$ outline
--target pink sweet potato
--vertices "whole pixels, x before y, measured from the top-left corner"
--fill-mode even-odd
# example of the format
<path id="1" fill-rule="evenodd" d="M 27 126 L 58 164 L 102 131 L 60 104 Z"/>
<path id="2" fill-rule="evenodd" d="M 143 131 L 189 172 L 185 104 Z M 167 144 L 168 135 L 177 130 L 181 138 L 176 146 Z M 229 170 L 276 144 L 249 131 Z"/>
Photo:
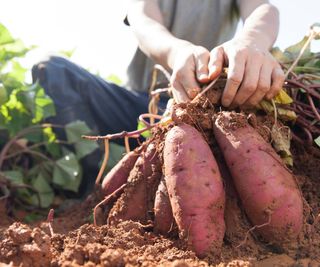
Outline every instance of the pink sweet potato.
<path id="1" fill-rule="evenodd" d="M 153 209 L 155 194 L 162 174 L 161 171 L 161 164 L 154 144 L 150 143 L 144 152 L 141 153 L 129 175 L 129 177 L 124 192 L 114 205 L 109 214 L 108 223 L 113 225 L 117 224 L 121 221 L 130 220 L 140 222 L 144 224 L 149 220 L 149 210 Z"/>
<path id="2" fill-rule="evenodd" d="M 246 213 L 253 225 L 258 226 L 256 230 L 269 242 L 281 244 L 288 240 L 296 238 L 302 228 L 303 220 L 303 203 L 301 193 L 291 172 L 287 169 L 273 149 L 248 123 L 246 117 L 242 114 L 231 112 L 222 112 L 218 116 L 215 122 L 214 129 L 215 136 L 233 178 L 234 183 L 239 195 Z"/>
<path id="3" fill-rule="evenodd" d="M 163 178 L 160 182 L 158 189 L 156 193 L 155 201 L 154 206 L 154 228 L 155 232 L 165 235 L 168 235 L 169 231 L 173 228 L 174 222 L 171 205 L 166 186 L 165 181 Z"/>
<path id="4" fill-rule="evenodd" d="M 131 151 L 124 156 L 108 173 L 104 178 L 102 184 L 102 190 L 104 195 L 107 196 L 114 192 L 116 190 L 124 184 L 126 183 L 129 176 L 130 171 L 132 170 L 135 163 L 136 162 L 139 155 L 136 151 Z"/>
<path id="5" fill-rule="evenodd" d="M 222 178 L 215 159 L 210 148 L 202 136 L 196 129 L 189 125 L 185 124 L 181 124 L 172 128 L 168 133 L 165 140 L 164 153 L 164 173 L 165 179 L 174 217 L 178 227 L 180 237 L 187 240 L 189 245 L 196 253 L 199 257 L 203 257 L 209 254 L 218 254 L 222 245 L 225 229 L 224 214 L 225 196 Z"/>

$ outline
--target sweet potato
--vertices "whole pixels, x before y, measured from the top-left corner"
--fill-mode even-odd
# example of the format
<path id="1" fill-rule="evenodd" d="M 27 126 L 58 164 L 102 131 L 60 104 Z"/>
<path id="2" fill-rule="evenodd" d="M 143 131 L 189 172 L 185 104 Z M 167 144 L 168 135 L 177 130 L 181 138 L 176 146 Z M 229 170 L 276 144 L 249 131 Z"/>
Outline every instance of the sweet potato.
<path id="1" fill-rule="evenodd" d="M 165 181 L 163 178 L 160 182 L 156 195 L 154 205 L 154 229 L 156 233 L 161 233 L 159 234 L 167 235 L 172 228 L 173 228 L 174 222 L 171 205 L 166 186 Z"/>
<path id="2" fill-rule="evenodd" d="M 153 208 L 155 194 L 162 174 L 161 171 L 160 162 L 154 144 L 150 143 L 147 148 L 146 151 L 141 153 L 130 173 L 124 192 L 114 205 L 110 212 L 108 219 L 108 224 L 116 224 L 121 221 L 129 220 L 138 221 L 142 223 L 147 223 L 149 216 L 149 210 Z"/>
<path id="3" fill-rule="evenodd" d="M 129 176 L 129 174 L 138 158 L 139 154 L 135 151 L 131 151 L 124 156 L 108 173 L 104 178 L 102 184 L 102 191 L 105 196 L 108 196 L 124 184 L 126 183 Z"/>
<path id="4" fill-rule="evenodd" d="M 246 117 L 242 114 L 231 112 L 221 112 L 217 117 L 214 126 L 214 131 L 215 137 L 223 154 L 246 213 L 254 226 L 259 226 L 256 230 L 261 234 L 264 239 L 270 242 L 281 244 L 288 240 L 296 238 L 302 228 L 303 220 L 303 203 L 301 194 L 293 175 L 284 165 L 269 143 L 266 142 L 248 123 Z"/>
<path id="5" fill-rule="evenodd" d="M 196 253 L 199 257 L 203 257 L 209 254 L 219 254 L 225 231 L 224 214 L 225 196 L 222 179 L 215 159 L 208 145 L 202 136 L 196 129 L 189 125 L 185 124 L 181 124 L 170 129 L 165 139 L 164 154 L 164 174 L 174 217 L 178 227 L 180 238 L 187 240 L 189 245 Z"/>

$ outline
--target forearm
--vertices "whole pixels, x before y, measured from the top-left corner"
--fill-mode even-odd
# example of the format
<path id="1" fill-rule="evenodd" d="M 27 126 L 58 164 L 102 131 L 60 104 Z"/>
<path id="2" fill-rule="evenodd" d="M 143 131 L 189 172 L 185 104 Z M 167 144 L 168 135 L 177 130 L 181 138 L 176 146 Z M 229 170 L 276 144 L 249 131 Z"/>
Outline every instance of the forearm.
<path id="1" fill-rule="evenodd" d="M 172 69 L 175 50 L 182 43 L 187 42 L 173 36 L 166 28 L 163 24 L 163 19 L 156 1 L 152 0 L 147 1 L 132 1 L 128 14 L 130 25 L 138 41 L 140 49 L 149 57 L 153 59 L 156 62 L 162 65 L 168 69 Z"/>
<path id="2" fill-rule="evenodd" d="M 279 14 L 277 8 L 270 4 L 263 4 L 254 10 L 245 20 L 244 26 L 240 34 L 240 38 L 245 38 L 249 44 L 254 44 L 260 49 L 265 50 L 269 50 L 272 46 L 277 38 L 279 27 Z"/>

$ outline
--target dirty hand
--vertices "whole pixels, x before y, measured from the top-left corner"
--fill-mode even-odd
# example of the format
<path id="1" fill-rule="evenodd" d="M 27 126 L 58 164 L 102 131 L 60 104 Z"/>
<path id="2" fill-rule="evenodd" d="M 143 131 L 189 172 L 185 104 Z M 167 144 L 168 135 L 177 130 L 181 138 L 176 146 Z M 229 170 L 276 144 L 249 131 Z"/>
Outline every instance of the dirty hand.
<path id="1" fill-rule="evenodd" d="M 210 54 L 209 70 L 211 79 L 214 79 L 221 71 L 224 65 L 228 66 L 228 78 L 222 97 L 222 105 L 226 107 L 233 106 L 255 106 L 264 98 L 271 99 L 280 91 L 284 81 L 284 74 L 278 62 L 273 57 L 268 50 L 260 48 L 244 39 L 239 38 L 235 38 L 213 49 Z"/>
<path id="2" fill-rule="evenodd" d="M 190 43 L 186 41 L 182 41 L 179 45 L 175 47 L 174 51 L 171 56 L 172 67 L 172 72 L 171 81 L 172 91 L 175 101 L 178 103 L 190 101 L 192 99 L 200 92 L 200 88 L 199 83 L 205 83 L 209 81 L 209 74 L 208 65 L 210 58 L 210 52 L 205 48 L 201 46 L 197 46 Z"/>

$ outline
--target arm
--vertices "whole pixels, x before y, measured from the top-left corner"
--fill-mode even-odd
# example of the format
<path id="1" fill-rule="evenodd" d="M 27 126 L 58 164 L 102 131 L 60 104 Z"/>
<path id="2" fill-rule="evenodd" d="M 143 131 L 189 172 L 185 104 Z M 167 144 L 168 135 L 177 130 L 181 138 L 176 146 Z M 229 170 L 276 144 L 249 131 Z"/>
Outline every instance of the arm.
<path id="1" fill-rule="evenodd" d="M 257 0 L 253 1 L 240 0 L 240 12 L 241 16 L 244 21 L 244 26 L 241 32 L 234 38 L 211 51 L 211 57 L 209 65 L 210 77 L 213 78 L 220 72 L 224 64 L 227 64 L 229 68 L 228 73 L 228 80 L 222 98 L 222 103 L 224 106 L 255 105 L 259 103 L 264 97 L 271 99 L 279 92 L 284 81 L 284 75 L 280 66 L 269 52 L 278 34 L 279 22 L 279 17 L 278 10 L 266 1 Z"/>
<path id="2" fill-rule="evenodd" d="M 139 46 L 142 51 L 156 62 L 164 66 L 169 70 L 172 71 L 171 84 L 173 88 L 173 94 L 176 101 L 181 102 L 187 101 L 193 98 L 200 90 L 198 82 L 208 82 L 208 73 L 209 51 L 203 47 L 194 45 L 188 41 L 179 39 L 172 35 L 163 24 L 163 19 L 156 0 L 132 0 L 130 6 L 128 13 L 128 18 L 132 29 L 138 40 Z"/>

